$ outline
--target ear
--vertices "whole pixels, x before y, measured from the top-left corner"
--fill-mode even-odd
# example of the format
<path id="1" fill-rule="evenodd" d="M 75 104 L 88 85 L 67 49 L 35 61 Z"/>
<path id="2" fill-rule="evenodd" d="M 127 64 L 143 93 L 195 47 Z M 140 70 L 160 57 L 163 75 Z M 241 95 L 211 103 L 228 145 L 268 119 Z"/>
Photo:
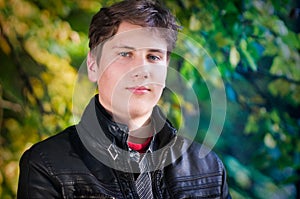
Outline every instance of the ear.
<path id="1" fill-rule="evenodd" d="M 89 50 L 87 60 L 87 66 L 88 76 L 89 80 L 93 82 L 97 82 L 98 78 L 98 67 L 95 59 Z"/>

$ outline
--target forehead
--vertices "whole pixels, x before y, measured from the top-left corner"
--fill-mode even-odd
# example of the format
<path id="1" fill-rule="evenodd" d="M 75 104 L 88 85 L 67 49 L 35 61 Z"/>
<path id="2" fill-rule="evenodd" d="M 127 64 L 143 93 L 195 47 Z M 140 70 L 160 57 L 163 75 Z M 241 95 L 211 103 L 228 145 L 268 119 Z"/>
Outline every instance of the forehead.
<path id="1" fill-rule="evenodd" d="M 120 46 L 128 46 L 132 47 L 136 49 L 157 49 L 165 51 L 167 51 L 167 45 L 166 41 L 163 37 L 163 31 L 165 30 L 158 28 L 145 28 L 141 26 L 128 23 L 129 22 L 122 22 L 119 27 L 117 32 L 112 38 L 107 41 L 106 40 L 105 46 L 109 48 L 112 48 Z"/>

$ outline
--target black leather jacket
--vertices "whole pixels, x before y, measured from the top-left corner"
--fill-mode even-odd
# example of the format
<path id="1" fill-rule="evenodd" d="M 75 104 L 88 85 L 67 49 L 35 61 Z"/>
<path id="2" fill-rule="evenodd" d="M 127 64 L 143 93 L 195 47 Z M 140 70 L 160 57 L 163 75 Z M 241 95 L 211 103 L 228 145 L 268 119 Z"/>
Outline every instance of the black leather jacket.
<path id="1" fill-rule="evenodd" d="M 54 198 L 138 198 L 135 182 L 136 171 L 131 160 L 133 156 L 126 143 L 128 130 L 126 126 L 114 123 L 95 97 L 87 107 L 79 124 L 68 128 L 62 132 L 35 145 L 24 153 L 20 162 L 20 172 L 18 190 L 18 198 L 41 198 L 45 199 Z M 170 198 L 178 199 L 183 198 L 231 198 L 229 194 L 224 166 L 216 155 L 203 146 L 175 134 L 176 131 L 160 112 L 156 106 L 153 111 L 153 117 L 156 125 L 163 124 L 159 130 L 154 136 L 148 152 L 149 157 L 145 158 L 145 165 L 151 165 L 147 171 L 151 175 L 153 198 Z M 102 130 L 100 134 L 95 124 L 95 120 Z M 105 133 L 105 138 L 97 135 Z M 158 151 L 157 155 L 151 155 Z M 93 136 L 96 131 L 97 137 Z M 93 114 L 93 109 L 96 115 Z"/>

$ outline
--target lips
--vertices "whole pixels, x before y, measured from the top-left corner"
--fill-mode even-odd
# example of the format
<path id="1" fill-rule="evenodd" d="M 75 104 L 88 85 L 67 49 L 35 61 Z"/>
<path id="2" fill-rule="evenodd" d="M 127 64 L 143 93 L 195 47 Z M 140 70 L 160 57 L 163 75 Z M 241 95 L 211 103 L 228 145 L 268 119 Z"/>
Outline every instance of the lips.
<path id="1" fill-rule="evenodd" d="M 143 86 L 136 86 L 134 87 L 128 87 L 127 89 L 131 92 L 135 94 L 145 94 L 151 91 L 152 90 L 147 87 Z"/>

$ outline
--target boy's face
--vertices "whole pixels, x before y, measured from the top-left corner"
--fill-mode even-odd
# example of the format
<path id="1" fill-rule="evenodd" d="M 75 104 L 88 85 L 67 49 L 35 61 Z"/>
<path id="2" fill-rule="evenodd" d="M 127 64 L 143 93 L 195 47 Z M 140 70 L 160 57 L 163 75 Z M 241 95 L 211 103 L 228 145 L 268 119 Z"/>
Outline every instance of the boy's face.
<path id="1" fill-rule="evenodd" d="M 125 22 L 122 21 L 115 36 L 107 41 L 103 46 L 98 68 L 95 63 L 99 58 L 94 56 L 94 62 L 88 61 L 88 68 L 90 80 L 97 81 L 99 93 L 99 100 L 104 107 L 114 116 L 122 120 L 143 116 L 150 116 L 153 108 L 157 103 L 162 93 L 165 83 L 166 78 L 168 61 L 167 52 L 167 45 L 166 41 L 153 32 L 139 26 Z"/>

